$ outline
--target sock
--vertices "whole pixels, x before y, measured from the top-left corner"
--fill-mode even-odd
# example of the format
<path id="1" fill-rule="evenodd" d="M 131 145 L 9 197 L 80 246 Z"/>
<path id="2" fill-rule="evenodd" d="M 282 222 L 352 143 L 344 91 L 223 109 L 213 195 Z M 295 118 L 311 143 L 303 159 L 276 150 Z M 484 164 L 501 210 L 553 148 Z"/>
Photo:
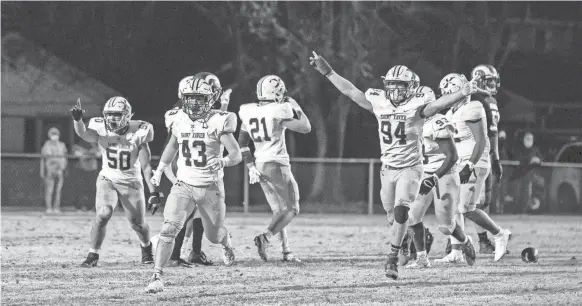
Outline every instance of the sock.
<path id="1" fill-rule="evenodd" d="M 270 240 L 273 235 L 273 233 L 269 230 L 268 229 L 263 233 L 267 239 L 268 240 Z"/>
<path id="2" fill-rule="evenodd" d="M 193 220 L 193 232 L 192 245 L 192 249 L 195 254 L 200 254 L 201 252 L 203 233 L 204 235 L 204 229 L 201 218 L 197 218 Z"/>
<path id="3" fill-rule="evenodd" d="M 99 254 L 99 249 L 96 249 L 90 248 L 89 252 L 92 253 Z"/>
<path id="4" fill-rule="evenodd" d="M 180 231 L 176 237 L 175 240 L 173 250 L 171 255 L 170 260 L 180 260 L 181 250 L 185 236 L 186 229 L 185 225 Z"/>
<path id="5" fill-rule="evenodd" d="M 423 256 L 427 256 L 426 251 L 425 250 L 417 252 L 417 259 Z"/>
<path id="6" fill-rule="evenodd" d="M 478 233 L 479 240 L 480 242 L 484 242 L 488 241 L 487 232 L 481 232 L 483 233 Z"/>
<path id="7" fill-rule="evenodd" d="M 425 245 L 425 228 L 422 222 L 419 223 L 412 226 L 411 226 L 413 233 L 413 242 L 416 249 L 417 253 L 419 253 L 419 251 L 424 251 L 426 250 Z"/>
<path id="8" fill-rule="evenodd" d="M 462 254 L 460 249 L 452 249 L 451 252 L 452 255 L 456 256 L 460 256 Z"/>
<path id="9" fill-rule="evenodd" d="M 389 255 L 397 256 L 400 251 L 401 247 L 402 246 L 397 246 L 393 244 L 391 244 L 391 249 Z"/>

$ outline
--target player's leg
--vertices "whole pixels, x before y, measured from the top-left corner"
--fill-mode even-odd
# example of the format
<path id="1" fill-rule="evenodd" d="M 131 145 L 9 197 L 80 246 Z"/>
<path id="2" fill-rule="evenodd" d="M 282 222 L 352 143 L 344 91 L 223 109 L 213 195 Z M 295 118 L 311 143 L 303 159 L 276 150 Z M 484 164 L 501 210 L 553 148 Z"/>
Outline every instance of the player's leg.
<path id="1" fill-rule="evenodd" d="M 143 264 L 149 264 L 153 263 L 153 259 L 152 246 L 150 240 L 150 229 L 145 217 L 146 207 L 145 193 L 143 183 L 140 181 L 131 182 L 122 184 L 118 183 L 113 184 L 116 186 L 119 193 L 119 199 L 131 227 L 137 235 L 140 242 L 142 261 Z"/>
<path id="2" fill-rule="evenodd" d="M 106 227 L 113 213 L 113 210 L 118 201 L 118 194 L 112 182 L 108 179 L 102 176 L 98 176 L 96 183 L 96 193 L 95 198 L 96 212 L 96 216 L 92 223 L 92 226 L 90 234 L 90 248 L 89 253 L 86 259 L 82 264 L 83 267 L 92 267 L 96 266 L 99 259 L 99 252 L 106 234 Z"/>
<path id="3" fill-rule="evenodd" d="M 458 259 L 462 258 L 461 254 L 464 254 L 469 265 L 473 265 L 476 257 L 474 248 L 470 236 L 466 235 L 463 228 L 455 221 L 455 214 L 458 210 L 457 206 L 459 201 L 460 190 L 460 181 L 457 173 L 453 172 L 440 177 L 438 187 L 441 194 L 440 198 L 435 198 L 435 214 L 437 219 L 439 231 L 446 235 L 450 236 L 457 241 L 460 241 L 459 249 L 455 248 L 454 252 L 451 251 L 445 258 L 435 260 L 436 263 L 455 263 Z"/>
<path id="4" fill-rule="evenodd" d="M 394 177 L 391 179 L 395 182 L 394 195 L 394 208 L 393 213 L 394 219 L 391 246 L 391 250 L 385 266 L 386 276 L 394 279 L 398 279 L 398 272 L 397 268 L 398 260 L 398 254 L 400 250 L 403 239 L 408 227 L 408 216 L 410 204 L 414 202 L 418 194 L 423 173 L 423 169 L 421 164 L 416 166 L 399 170 L 389 170 L 389 175 Z"/>
<path id="5" fill-rule="evenodd" d="M 188 256 L 188 261 L 191 263 L 206 265 L 213 265 L 213 262 L 209 260 L 205 254 L 202 250 L 202 241 L 204 234 L 204 228 L 199 208 L 195 210 L 193 221 L 191 222 L 192 226 L 191 251 Z"/>
<path id="6" fill-rule="evenodd" d="M 412 242 L 413 242 L 416 254 L 416 261 L 405 267 L 409 268 L 425 268 L 430 267 L 430 261 L 428 260 L 426 248 L 426 237 L 425 228 L 422 221 L 426 212 L 433 200 L 433 192 L 430 192 L 425 195 L 418 195 L 414 202 L 410 205 L 409 216 L 409 226 L 412 232 Z"/>
<path id="7" fill-rule="evenodd" d="M 188 259 L 187 258 L 191 250 L 191 240 L 193 229 L 193 218 L 197 211 L 197 209 L 195 209 L 195 211 L 192 216 L 189 216 L 183 229 L 184 233 L 184 236 L 183 243 L 179 251 L 180 251 L 180 257 Z"/>
<path id="8" fill-rule="evenodd" d="M 485 181 L 485 185 L 484 192 L 482 192 L 480 196 L 479 203 L 476 207 L 482 210 L 489 215 L 492 196 L 492 190 L 494 182 L 494 178 L 492 173 L 489 173 Z M 475 223 L 476 230 L 479 240 L 479 253 L 484 254 L 493 254 L 494 250 L 494 246 L 487 236 L 487 230 Z"/>
<path id="9" fill-rule="evenodd" d="M 63 185 L 64 179 L 63 169 L 55 172 L 55 180 L 54 199 L 54 203 L 53 205 L 55 213 L 61 213 L 61 208 L 60 210 L 61 204 L 61 193 Z"/>
<path id="10" fill-rule="evenodd" d="M 223 248 L 223 260 L 226 266 L 230 266 L 234 264 L 235 257 L 228 230 L 225 228 L 224 223 L 226 208 L 225 199 L 224 182 L 221 180 L 206 187 L 194 188 L 194 198 L 200 212 L 207 239 L 214 244 L 221 244 Z"/>
<path id="11" fill-rule="evenodd" d="M 268 162 L 270 163 L 258 163 L 257 167 L 260 172 L 265 175 L 266 179 L 261 185 L 271 207 L 280 210 L 275 214 L 266 230 L 261 234 L 255 237 L 255 245 L 257 246 L 260 257 L 266 261 L 267 257 L 266 249 L 272 236 L 282 231 L 299 212 L 299 197 L 298 188 L 289 167 L 278 163 Z M 283 233 L 283 237 L 282 241 L 286 240 L 286 233 Z"/>
<path id="12" fill-rule="evenodd" d="M 54 178 L 53 173 L 51 170 L 47 170 L 44 181 L 45 193 L 45 197 L 46 213 L 53 213 L 54 211 L 52 203 L 53 201 L 53 195 L 55 184 L 55 176 Z"/>
<path id="13" fill-rule="evenodd" d="M 164 286 L 162 279 L 163 270 L 169 259 L 173 250 L 175 238 L 182 228 L 187 218 L 192 212 L 195 206 L 193 197 L 194 187 L 188 185 L 178 181 L 172 188 L 168 196 L 164 210 L 164 222 L 160 232 L 154 260 L 154 273 L 151 281 L 145 290 L 148 293 L 156 293 L 164 290 Z"/>
<path id="14" fill-rule="evenodd" d="M 488 168 L 475 168 L 477 178 L 474 187 L 474 191 L 468 202 L 462 207 L 464 215 L 473 222 L 482 227 L 494 235 L 495 245 L 495 252 L 494 261 L 499 261 L 506 253 L 507 245 L 511 234 L 509 230 L 503 229 L 494 222 L 489 216 L 489 215 L 482 210 L 476 208 L 477 203 L 481 192 L 484 187 L 485 179 L 487 177 L 489 170 Z"/>
<path id="15" fill-rule="evenodd" d="M 187 261 L 181 258 L 182 252 L 182 247 L 184 243 L 185 238 L 188 225 L 191 221 L 193 217 L 194 212 L 192 212 L 186 219 L 185 223 L 181 229 L 178 233 L 174 241 L 173 251 L 172 252 L 168 264 L 169 267 L 176 267 L 180 266 L 187 267 L 192 267 L 192 265 Z"/>

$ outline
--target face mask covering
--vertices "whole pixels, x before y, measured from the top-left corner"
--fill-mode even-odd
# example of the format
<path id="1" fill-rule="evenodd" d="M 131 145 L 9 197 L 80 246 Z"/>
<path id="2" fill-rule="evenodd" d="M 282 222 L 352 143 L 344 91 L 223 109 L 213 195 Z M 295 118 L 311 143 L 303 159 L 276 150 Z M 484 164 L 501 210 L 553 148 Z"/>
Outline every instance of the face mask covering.
<path id="1" fill-rule="evenodd" d="M 525 136 L 523 142 L 525 147 L 529 149 L 530 148 L 533 146 L 533 137 L 531 137 Z"/>
<path id="2" fill-rule="evenodd" d="M 50 135 L 50 139 L 54 141 L 58 141 L 59 139 L 59 135 Z"/>

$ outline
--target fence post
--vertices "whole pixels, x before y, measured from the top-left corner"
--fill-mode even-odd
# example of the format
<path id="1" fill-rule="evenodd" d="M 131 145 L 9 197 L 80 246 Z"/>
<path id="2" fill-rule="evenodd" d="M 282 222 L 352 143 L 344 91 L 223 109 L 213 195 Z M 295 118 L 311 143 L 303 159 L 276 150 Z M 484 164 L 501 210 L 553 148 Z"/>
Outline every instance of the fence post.
<path id="1" fill-rule="evenodd" d="M 243 182 L 244 180 L 243 187 L 243 212 L 244 214 L 248 214 L 249 210 L 249 180 L 248 169 L 245 164 L 244 166 L 243 164 L 243 177 L 244 175 Z"/>
<path id="2" fill-rule="evenodd" d="M 369 174 L 368 183 L 368 215 L 373 215 L 374 211 L 374 163 L 374 159 L 370 159 L 369 161 L 368 168 L 368 176 Z"/>

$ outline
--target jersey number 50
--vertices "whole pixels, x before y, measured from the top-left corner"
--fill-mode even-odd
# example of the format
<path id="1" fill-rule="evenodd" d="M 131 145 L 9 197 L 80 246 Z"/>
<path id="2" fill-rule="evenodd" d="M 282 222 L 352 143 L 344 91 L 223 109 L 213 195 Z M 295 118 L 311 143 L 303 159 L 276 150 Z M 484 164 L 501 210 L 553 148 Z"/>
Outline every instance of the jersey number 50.
<path id="1" fill-rule="evenodd" d="M 205 167 L 207 164 L 207 158 L 205 153 L 206 151 L 206 144 L 202 141 L 194 141 L 190 144 L 188 140 L 186 139 L 182 141 L 182 147 L 181 149 L 182 155 L 185 159 L 186 166 L 192 166 L 192 161 L 196 167 Z M 192 149 L 195 149 L 198 155 L 194 158 L 192 158 L 192 151 L 189 146 L 191 145 Z"/>
<path id="2" fill-rule="evenodd" d="M 114 149 L 110 148 L 106 148 L 106 156 L 108 160 L 108 166 L 113 169 L 127 170 L 130 169 L 130 157 L 131 155 L 129 151 L 118 151 Z"/>
<path id="3" fill-rule="evenodd" d="M 386 144 L 392 144 L 394 137 L 398 138 L 398 144 L 402 145 L 406 144 L 406 140 L 405 123 L 401 121 L 397 125 L 394 131 L 392 131 L 392 125 L 390 121 L 381 121 L 381 132 L 384 136 L 382 141 Z"/>

